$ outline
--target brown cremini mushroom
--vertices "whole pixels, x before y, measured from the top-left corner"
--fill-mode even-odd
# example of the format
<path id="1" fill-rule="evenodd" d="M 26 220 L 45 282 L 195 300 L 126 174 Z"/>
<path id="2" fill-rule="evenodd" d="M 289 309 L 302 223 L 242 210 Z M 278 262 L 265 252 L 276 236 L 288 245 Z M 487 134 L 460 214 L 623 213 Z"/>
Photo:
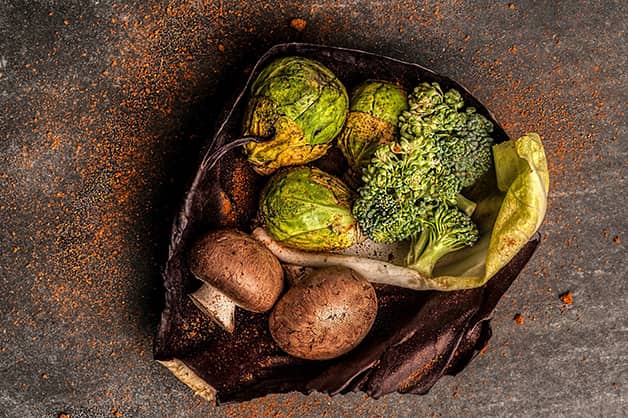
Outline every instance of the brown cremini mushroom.
<path id="1" fill-rule="evenodd" d="M 335 266 L 316 270 L 285 293 L 277 303 L 269 318 L 269 325 L 272 337 L 282 350 L 295 357 L 312 360 L 322 360 L 334 358 L 346 353 L 358 345 L 371 329 L 377 313 L 377 298 L 373 286 L 353 270 L 343 267 Z"/>
<path id="2" fill-rule="evenodd" d="M 225 229 L 212 231 L 203 236 L 192 246 L 189 258 L 189 267 L 194 276 L 204 283 L 197 291 L 189 295 L 193 302 L 205 313 L 228 332 L 233 332 L 235 325 L 235 306 L 254 312 L 264 312 L 272 308 L 283 288 L 283 270 L 277 258 L 267 249 L 257 241 L 246 234 L 238 231 Z"/>

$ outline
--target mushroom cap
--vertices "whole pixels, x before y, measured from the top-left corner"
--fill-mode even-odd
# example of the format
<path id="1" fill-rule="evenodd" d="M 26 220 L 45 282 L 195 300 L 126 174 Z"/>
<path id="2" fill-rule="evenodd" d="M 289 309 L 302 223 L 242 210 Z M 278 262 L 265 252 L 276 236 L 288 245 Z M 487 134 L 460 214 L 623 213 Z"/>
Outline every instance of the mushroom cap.
<path id="1" fill-rule="evenodd" d="M 337 357 L 349 351 L 359 344 L 371 328 L 376 317 L 378 304 L 375 290 L 370 283 L 353 270 L 344 267 L 336 266 L 315 270 L 307 277 L 290 289 L 277 303 L 269 319 L 269 325 L 272 337 L 282 350 L 295 357 L 312 360 L 323 360 Z"/>
<path id="2" fill-rule="evenodd" d="M 271 309 L 283 289 L 283 271 L 281 265 L 275 256 L 265 247 L 256 240 L 244 233 L 234 230 L 223 229 L 211 231 L 198 240 L 192 247 L 189 258 L 189 266 L 192 273 L 200 280 L 215 288 L 228 297 L 236 304 L 244 309 L 255 312 L 264 312 Z"/>

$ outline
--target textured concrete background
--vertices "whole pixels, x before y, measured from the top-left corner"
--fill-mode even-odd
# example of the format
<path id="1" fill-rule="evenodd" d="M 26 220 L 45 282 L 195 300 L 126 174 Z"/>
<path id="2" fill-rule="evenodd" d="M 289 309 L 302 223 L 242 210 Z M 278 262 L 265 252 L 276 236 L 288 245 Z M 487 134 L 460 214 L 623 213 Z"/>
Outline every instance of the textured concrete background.
<path id="1" fill-rule="evenodd" d="M 626 221 L 626 21 L 628 7 L 626 1 L 513 1 L 389 2 L 333 1 L 264 3 L 243 1 L 0 1 L 0 417 L 83 416 L 270 416 L 274 417 L 363 416 L 628 416 L 628 363 Z M 493 322 L 494 335 L 487 350 L 458 376 L 442 379 L 427 396 L 390 395 L 374 401 L 358 394 L 331 398 L 321 395 L 286 394 L 215 408 L 194 397 L 190 390 L 152 360 L 151 346 L 162 302 L 160 273 L 170 221 L 202 150 L 203 141 L 224 98 L 237 87 L 251 64 L 272 44 L 296 40 L 359 48 L 423 64 L 460 81 L 491 109 L 513 137 L 527 131 L 538 131 L 545 141 L 552 177 L 550 203 L 539 251 L 500 304 Z M 289 26 L 295 16 L 307 21 L 303 32 Z M 574 303 L 563 303 L 558 295 L 571 290 Z"/>

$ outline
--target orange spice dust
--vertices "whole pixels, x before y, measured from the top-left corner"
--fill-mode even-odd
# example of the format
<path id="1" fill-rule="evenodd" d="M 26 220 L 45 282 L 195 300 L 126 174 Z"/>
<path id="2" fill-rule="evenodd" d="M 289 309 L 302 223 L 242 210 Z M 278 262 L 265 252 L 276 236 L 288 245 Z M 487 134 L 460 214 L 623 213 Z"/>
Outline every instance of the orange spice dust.
<path id="1" fill-rule="evenodd" d="M 305 20 L 301 18 L 295 18 L 290 21 L 290 26 L 294 29 L 300 32 L 304 30 L 306 28 L 307 24 L 306 20 Z"/>
<path id="2" fill-rule="evenodd" d="M 566 305 L 571 305 L 573 302 L 573 295 L 571 291 L 567 291 L 559 296 L 560 300 Z"/>
<path id="3" fill-rule="evenodd" d="M 129 375 L 125 370 L 151 361 L 152 327 L 143 339 L 137 336 L 138 318 L 146 315 L 135 294 L 146 293 L 145 270 L 160 270 L 145 243 L 156 237 L 149 228 L 137 228 L 142 218 L 157 211 L 149 197 L 155 194 L 162 165 L 155 163 L 171 156 L 167 148 L 179 145 L 198 147 L 194 142 L 174 136 L 169 131 L 208 90 L 208 81 L 224 70 L 219 53 L 215 62 L 207 62 L 208 51 L 230 52 L 245 47 L 227 33 L 252 33 L 254 25 L 248 25 L 241 9 L 222 8 L 222 1 L 175 2 L 134 6 L 113 4 L 106 31 L 109 55 L 95 71 L 93 85 L 81 84 L 71 75 L 55 84 L 41 84 L 41 96 L 32 108 L 37 110 L 25 125 L 39 139 L 19 149 L 18 169 L 29 175 L 31 170 L 69 154 L 70 176 L 52 170 L 43 193 L 48 198 L 32 202 L 32 212 L 44 214 L 33 225 L 34 236 L 29 237 L 40 249 L 16 249 L 14 253 L 26 273 L 36 276 L 29 297 L 39 310 L 28 316 L 16 306 L 8 309 L 16 327 L 36 328 L 37 322 L 50 321 L 69 324 L 63 339 L 54 341 L 54 349 L 75 353 L 97 353 L 96 364 L 105 354 L 116 359 L 116 366 L 102 376 L 103 390 L 98 396 L 131 403 L 135 394 L 129 388 L 145 384 L 140 373 L 122 386 L 118 377 Z M 551 188 L 550 200 L 574 190 L 585 190 L 587 173 L 583 169 L 589 160 L 598 158 L 595 152 L 597 126 L 604 122 L 608 108 L 602 91 L 607 69 L 603 63 L 591 63 L 590 73 L 576 78 L 571 68 L 550 53 L 557 41 L 550 46 L 517 44 L 516 55 L 505 45 L 498 49 L 488 40 L 474 52 L 467 52 L 469 67 L 487 75 L 480 82 L 492 81 L 490 86 L 468 79 L 466 85 L 486 103 L 513 138 L 527 131 L 538 131 L 543 137 L 550 166 Z M 268 415 L 282 407 L 310 414 L 329 404 L 329 398 L 318 393 L 306 398 L 296 393 L 282 396 L 270 396 L 248 403 L 222 407 L 227 416 Z M 453 15 L 444 3 L 440 9 L 408 14 L 398 30 L 418 25 L 432 32 L 439 16 Z M 538 53 L 533 62 L 552 62 L 550 70 L 539 73 L 540 81 L 526 84 L 517 71 L 528 71 L 530 56 Z M 45 61 L 23 64 L 30 72 L 54 64 L 64 45 L 52 47 Z M 310 26 L 321 25 L 321 34 L 350 20 L 336 20 L 331 14 L 316 21 L 308 16 Z M 451 37 L 471 48 L 472 36 L 460 31 Z M 551 214 L 556 218 L 546 220 L 567 228 L 573 220 L 559 219 L 560 213 Z M 385 397 L 370 414 L 386 416 Z M 237 31 L 223 26 L 221 20 L 229 16 L 237 23 Z M 589 106 L 596 110 L 591 121 L 584 121 L 581 116 Z M 521 60 L 518 66 L 501 64 L 505 56 Z M 146 259 L 138 266 L 127 262 L 139 254 Z M 12 183 L 25 182 L 14 172 L 8 174 Z M 569 292 L 559 298 L 570 306 L 573 295 Z M 309 16 L 317 13 L 321 5 L 312 4 Z M 14 208 L 0 206 L 0 217 Z M 402 6 L 382 1 L 382 8 Z M 166 216 L 158 221 L 167 225 L 172 220 Z M 285 12 L 282 22 L 286 25 L 290 15 Z M 612 241 L 619 245 L 622 239 L 617 235 Z M 54 245 L 41 247 L 52 238 Z M 69 418 L 68 414 L 60 413 L 59 418 Z M 484 35 L 473 33 L 473 40 Z"/>
<path id="4" fill-rule="evenodd" d="M 218 48 L 219 38 L 227 47 L 233 43 L 198 12 L 218 16 L 210 2 L 174 2 L 166 4 L 111 4 L 104 19 L 87 23 L 78 17 L 65 20 L 72 25 L 94 25 L 85 30 L 101 38 L 100 49 L 92 54 L 100 58 L 95 64 L 90 51 L 75 53 L 70 46 L 56 41 L 42 60 L 34 59 L 25 65 L 27 71 L 61 67 L 90 74 L 85 76 L 76 74 L 17 85 L 19 94 L 29 101 L 19 130 L 34 139 L 15 149 L 11 166 L 0 168 L 0 177 L 7 179 L 8 192 L 19 203 L 0 204 L 0 219 L 17 219 L 16 213 L 31 222 L 28 238 L 8 236 L 18 271 L 8 271 L 9 275 L 30 277 L 25 294 L 15 300 L 27 300 L 33 311 L 21 309 L 18 302 L 2 308 L 16 328 L 40 329 L 45 322 L 57 323 L 62 337 L 41 337 L 40 346 L 52 353 L 61 353 L 69 368 L 89 363 L 92 370 L 101 371 L 102 392 L 94 394 L 95 402 L 133 403 L 136 388 L 146 385 L 147 375 L 131 372 L 140 364 L 152 364 L 151 348 L 161 302 L 159 276 L 172 214 L 162 208 L 164 199 L 175 210 L 181 196 L 168 196 L 158 199 L 172 177 L 186 177 L 172 168 L 164 175 L 175 148 L 199 150 L 201 142 L 180 133 L 191 108 L 208 94 L 208 86 L 224 63 L 219 60 L 206 60 L 207 50 Z M 34 376 L 49 380 L 46 373 Z M 27 249 L 20 242 L 33 242 Z M 8 133 L 0 132 L 3 141 Z"/>

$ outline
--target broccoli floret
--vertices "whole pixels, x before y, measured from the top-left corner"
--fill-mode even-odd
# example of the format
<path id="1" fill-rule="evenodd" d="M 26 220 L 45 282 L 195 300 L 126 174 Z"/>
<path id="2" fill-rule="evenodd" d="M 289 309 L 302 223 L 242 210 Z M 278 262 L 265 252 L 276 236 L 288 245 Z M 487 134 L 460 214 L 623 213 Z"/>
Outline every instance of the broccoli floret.
<path id="1" fill-rule="evenodd" d="M 457 111 L 465 105 L 459 92 L 455 90 L 450 90 L 443 94 L 438 83 L 422 83 L 414 89 L 408 98 L 409 110 L 402 112 L 399 119 L 400 123 L 399 127 L 403 138 L 404 133 L 411 138 L 419 136 L 429 136 L 437 133 L 446 132 L 450 132 L 454 130 L 463 128 L 466 120 L 464 113 Z"/>
<path id="2" fill-rule="evenodd" d="M 493 124 L 484 117 L 476 112 L 475 108 L 470 107 L 465 110 L 465 122 L 452 138 L 455 143 L 451 148 L 453 151 L 450 159 L 454 164 L 453 169 L 462 181 L 462 187 L 467 187 L 473 184 L 485 173 L 490 169 L 492 162 L 492 153 L 491 148 L 493 144 L 490 134 L 493 130 Z"/>
<path id="3" fill-rule="evenodd" d="M 409 107 L 412 112 L 419 115 L 426 115 L 432 113 L 435 107 L 443 103 L 444 99 L 443 93 L 438 83 L 431 83 L 423 82 L 414 88 L 411 94 L 409 95 L 408 100 Z"/>
<path id="4" fill-rule="evenodd" d="M 406 204 L 412 200 L 401 200 L 393 193 L 383 193 L 373 196 L 369 199 L 359 199 L 354 206 L 353 211 L 354 215 L 360 214 L 363 221 L 360 226 L 365 233 L 372 239 L 377 242 L 390 243 L 400 241 L 407 238 L 408 231 L 420 231 L 422 228 L 422 221 L 432 209 L 434 205 L 429 205 L 428 202 L 421 200 L 416 200 L 414 204 Z"/>
<path id="5" fill-rule="evenodd" d="M 371 163 L 365 171 L 363 177 L 366 186 L 359 188 L 359 196 L 353 207 L 353 212 L 361 221 L 360 227 L 369 237 L 378 242 L 393 242 L 405 239 L 408 231 L 414 231 L 420 228 L 420 221 L 425 215 L 424 210 L 418 202 L 419 198 L 426 193 L 425 185 L 420 180 L 430 171 L 429 158 L 423 154 L 429 153 L 429 147 L 424 147 L 416 142 L 401 141 L 397 144 L 385 145 L 377 149 Z"/>
<path id="6" fill-rule="evenodd" d="M 380 146 L 376 151 L 372 160 L 363 173 L 364 184 L 359 190 L 359 197 L 354 205 L 353 212 L 367 236 L 378 242 L 395 242 L 411 237 L 422 230 L 423 219 L 427 218 L 433 208 L 443 204 L 454 207 L 459 200 L 458 196 L 463 188 L 471 185 L 490 168 L 492 161 L 490 133 L 493 127 L 491 123 L 472 108 L 463 109 L 464 103 L 461 94 L 453 89 L 443 93 L 438 83 L 422 83 L 413 90 L 408 99 L 409 109 L 399 116 L 400 139 L 394 143 Z"/>
<path id="7" fill-rule="evenodd" d="M 452 89 L 443 94 L 438 83 L 423 83 L 414 89 L 413 93 L 409 97 L 409 110 L 402 113 L 400 120 L 400 129 L 402 136 L 409 140 L 420 137 L 429 136 L 434 136 L 436 156 L 439 162 L 446 164 L 449 171 L 456 174 L 461 180 L 461 187 L 467 187 L 471 185 L 490 168 L 492 161 L 491 147 L 493 142 L 490 134 L 493 130 L 493 124 L 483 116 L 477 113 L 475 108 L 469 107 L 463 111 L 459 111 L 464 107 L 464 100 L 458 91 Z"/>
<path id="8" fill-rule="evenodd" d="M 421 221 L 439 201 L 455 202 L 458 187 L 455 176 L 450 173 L 439 173 L 441 169 L 436 158 L 432 139 L 428 137 L 423 141 L 407 141 L 403 139 L 396 143 L 379 147 L 363 176 L 364 185 L 359 190 L 359 196 L 353 207 L 353 213 L 359 221 L 361 229 L 374 241 L 391 243 L 405 239 L 421 228 Z"/>
<path id="9" fill-rule="evenodd" d="M 459 250 L 476 242 L 479 236 L 479 231 L 469 216 L 455 207 L 441 205 L 435 209 L 431 218 L 426 220 L 422 232 L 413 236 L 411 247 L 406 260 L 408 267 L 416 270 L 427 277 L 431 277 L 434 266 L 441 257 L 451 252 Z"/>

